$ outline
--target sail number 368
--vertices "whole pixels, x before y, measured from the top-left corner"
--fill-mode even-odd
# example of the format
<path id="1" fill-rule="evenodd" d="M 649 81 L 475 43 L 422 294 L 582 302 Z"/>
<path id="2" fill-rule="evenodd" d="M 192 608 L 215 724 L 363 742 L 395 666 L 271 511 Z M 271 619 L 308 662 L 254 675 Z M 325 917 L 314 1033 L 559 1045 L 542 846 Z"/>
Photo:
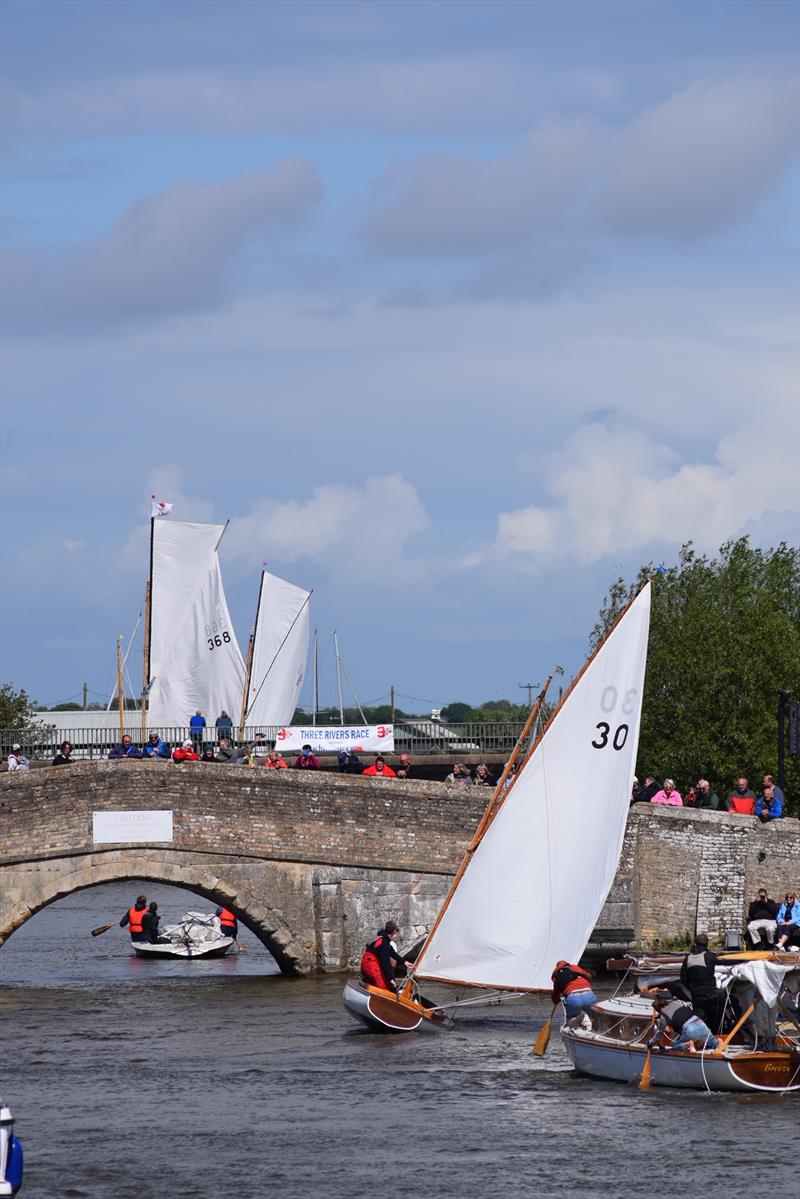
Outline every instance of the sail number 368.
<path id="1" fill-rule="evenodd" d="M 213 651 L 216 647 L 221 647 L 224 642 L 226 644 L 231 642 L 231 638 L 229 632 L 225 630 L 218 634 L 216 621 L 212 626 L 207 625 L 205 631 L 209 651 Z"/>
<path id="2" fill-rule="evenodd" d="M 629 729 L 628 723 L 620 723 L 613 731 L 610 722 L 602 721 L 596 725 L 597 737 L 590 742 L 594 749 L 602 749 L 610 745 L 616 751 L 622 750 L 627 740 Z M 616 708 L 619 697 L 616 686 L 610 685 L 604 689 L 601 697 L 600 704 L 602 711 L 610 714 Z M 622 699 L 621 712 L 625 715 L 631 715 L 635 709 L 637 690 L 634 688 L 627 691 Z"/>

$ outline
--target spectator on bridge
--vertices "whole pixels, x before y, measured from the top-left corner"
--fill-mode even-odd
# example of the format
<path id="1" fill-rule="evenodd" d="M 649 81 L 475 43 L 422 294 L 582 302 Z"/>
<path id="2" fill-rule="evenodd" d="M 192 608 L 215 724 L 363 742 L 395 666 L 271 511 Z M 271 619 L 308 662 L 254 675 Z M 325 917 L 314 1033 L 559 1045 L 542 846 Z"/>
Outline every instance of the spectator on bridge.
<path id="1" fill-rule="evenodd" d="M 697 781 L 695 788 L 695 807 L 699 809 L 722 810 L 723 806 L 719 796 L 711 786 L 708 780 L 702 778 Z"/>
<path id="2" fill-rule="evenodd" d="M 196 751 L 199 752 L 202 745 L 206 727 L 206 722 L 202 712 L 199 708 L 189 720 L 190 734 Z"/>
<path id="3" fill-rule="evenodd" d="M 212 763 L 216 763 L 217 759 L 213 745 L 206 744 L 203 749 L 199 759 L 201 762 Z"/>
<path id="4" fill-rule="evenodd" d="M 485 763 L 481 763 L 476 766 L 473 781 L 473 785 L 486 786 L 493 786 L 494 782 Z"/>
<path id="5" fill-rule="evenodd" d="M 233 745 L 230 739 L 226 738 L 220 741 L 215 760 L 219 763 L 241 764 L 243 760 L 243 750 L 238 748 Z"/>
<path id="6" fill-rule="evenodd" d="M 398 764 L 396 774 L 398 778 L 410 778 L 413 772 L 413 767 L 411 762 L 410 755 L 406 752 L 402 752 L 399 756 Z"/>
<path id="7" fill-rule="evenodd" d="M 769 950 L 776 940 L 778 904 L 769 898 L 766 888 L 761 887 L 758 891 L 756 899 L 749 906 L 747 920 L 747 932 L 755 949 Z"/>
<path id="8" fill-rule="evenodd" d="M 185 739 L 180 748 L 176 748 L 172 754 L 172 759 L 175 763 L 192 762 L 196 762 L 200 760 L 191 739 Z"/>
<path id="9" fill-rule="evenodd" d="M 774 777 L 770 774 L 764 774 L 762 781 L 762 790 L 768 786 L 773 788 L 774 793 L 781 802 L 781 808 L 783 806 L 785 799 L 783 790 L 775 783 Z"/>
<path id="10" fill-rule="evenodd" d="M 695 808 L 696 804 L 696 799 L 697 797 L 695 787 L 690 786 L 683 798 L 683 806 Z"/>
<path id="11" fill-rule="evenodd" d="M 651 802 L 654 795 L 658 793 L 659 787 L 653 776 L 647 775 L 644 780 L 644 783 L 635 785 L 632 792 L 632 803 L 643 802 Z"/>
<path id="12" fill-rule="evenodd" d="M 397 777 L 395 772 L 385 761 L 381 755 L 377 755 L 374 764 L 363 770 L 363 776 L 390 777 Z"/>
<path id="13" fill-rule="evenodd" d="M 169 760 L 170 756 L 170 752 L 169 748 L 166 744 L 159 736 L 157 732 L 150 732 L 147 745 L 144 748 L 144 755 L 149 758 L 156 759 Z"/>
<path id="14" fill-rule="evenodd" d="M 792 889 L 786 892 L 785 900 L 778 910 L 776 917 L 776 937 L 775 948 L 780 951 L 784 951 L 788 943 L 800 945 L 800 904 L 797 900 L 797 895 Z"/>
<path id="15" fill-rule="evenodd" d="M 132 738 L 128 734 L 124 734 L 119 742 L 110 751 L 108 757 L 114 760 L 126 758 L 142 759 L 143 755 L 142 751 L 132 742 Z"/>
<path id="16" fill-rule="evenodd" d="M 268 754 L 264 763 L 264 767 L 278 769 L 288 769 L 287 764 L 277 749 L 272 749 Z"/>
<path id="17" fill-rule="evenodd" d="M 306 744 L 302 746 L 301 754 L 295 759 L 294 768 L 299 769 L 312 769 L 317 770 L 321 768 L 320 760 L 312 753 L 312 749 L 310 744 Z"/>
<path id="18" fill-rule="evenodd" d="M 728 812 L 750 815 L 754 815 L 756 807 L 756 797 L 754 792 L 750 789 L 746 778 L 741 777 L 736 780 L 735 788 L 728 795 L 726 799 L 726 807 Z"/>
<path id="19" fill-rule="evenodd" d="M 782 817 L 782 800 L 776 792 L 781 790 L 771 785 L 764 786 L 763 795 L 756 800 L 755 814 L 762 823 L 767 823 Z"/>
<path id="20" fill-rule="evenodd" d="M 67 740 L 61 742 L 59 753 L 54 757 L 53 762 L 54 766 L 69 764 L 73 762 L 72 754 L 73 750 L 72 744 Z"/>
<path id="21" fill-rule="evenodd" d="M 223 738 L 232 739 L 233 722 L 231 716 L 227 713 L 225 709 L 222 709 L 215 722 L 218 741 L 221 741 Z"/>
<path id="22" fill-rule="evenodd" d="M 264 765 L 269 752 L 269 747 L 263 733 L 256 733 L 254 740 L 246 750 L 246 754 L 247 760 L 250 765 L 259 766 Z"/>
<path id="23" fill-rule="evenodd" d="M 22 771 L 28 771 L 30 768 L 29 758 L 22 752 L 22 746 L 18 743 L 14 743 L 8 756 L 8 768 L 9 772 Z"/>
<path id="24" fill-rule="evenodd" d="M 337 756 L 339 772 L 348 774 L 357 775 L 364 773 L 364 764 L 359 760 L 355 751 L 347 750 L 340 750 Z"/>
<path id="25" fill-rule="evenodd" d="M 468 768 L 461 763 L 455 763 L 452 768 L 452 772 L 447 776 L 445 781 L 449 784 L 472 784 L 472 779 L 471 774 Z"/>
<path id="26" fill-rule="evenodd" d="M 128 927 L 131 941 L 147 941 L 148 937 L 144 930 L 143 921 L 147 908 L 146 895 L 140 895 L 133 906 L 127 911 L 119 922 L 120 927 Z"/>
<path id="27" fill-rule="evenodd" d="M 672 779 L 668 778 L 664 780 L 663 789 L 655 793 L 650 802 L 653 804 L 657 804 L 673 806 L 683 806 L 681 797 L 675 787 L 675 783 Z"/>

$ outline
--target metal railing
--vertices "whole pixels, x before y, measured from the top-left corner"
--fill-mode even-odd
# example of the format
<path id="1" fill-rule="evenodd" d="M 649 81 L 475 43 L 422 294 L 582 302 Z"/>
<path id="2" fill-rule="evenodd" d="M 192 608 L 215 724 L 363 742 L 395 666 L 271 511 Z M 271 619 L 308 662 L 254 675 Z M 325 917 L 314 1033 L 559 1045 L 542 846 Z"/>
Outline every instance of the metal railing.
<path id="1" fill-rule="evenodd" d="M 405 751 L 413 755 L 439 754 L 449 756 L 510 754 L 524 725 L 520 722 L 473 723 L 454 725 L 428 720 L 400 720 L 394 726 L 395 755 Z M 119 742 L 122 734 L 118 725 L 113 728 L 81 727 L 77 721 L 75 727 L 29 726 L 23 730 L 0 730 L 0 752 L 4 758 L 16 742 L 22 746 L 22 752 L 32 759 L 53 759 L 64 740 L 72 743 L 75 759 L 95 760 L 107 757 L 111 748 Z M 257 734 L 261 734 L 271 749 L 280 729 L 276 726 L 250 726 L 232 729 L 230 734 L 210 727 L 197 734 L 188 725 L 152 728 L 170 748 L 180 746 L 184 740 L 191 739 L 195 745 L 216 747 L 221 738 L 228 736 L 236 747 L 254 743 Z M 123 728 L 135 745 L 143 746 L 147 741 L 136 713 L 131 713 L 132 721 Z"/>

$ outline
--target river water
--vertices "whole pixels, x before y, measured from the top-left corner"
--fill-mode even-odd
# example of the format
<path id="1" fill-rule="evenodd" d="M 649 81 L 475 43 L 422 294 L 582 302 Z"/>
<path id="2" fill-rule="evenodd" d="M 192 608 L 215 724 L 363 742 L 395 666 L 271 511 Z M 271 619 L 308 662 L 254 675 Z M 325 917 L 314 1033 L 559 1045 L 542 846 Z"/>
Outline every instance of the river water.
<path id="1" fill-rule="evenodd" d="M 286 980 L 257 940 L 243 931 L 247 953 L 210 962 L 146 962 L 131 956 L 127 934 L 117 928 L 93 940 L 88 930 L 121 914 L 141 890 L 156 899 L 167 924 L 190 908 L 208 910 L 208 904 L 180 890 L 134 882 L 85 890 L 50 906 L 20 929 L 0 952 L 2 1045 L 0 1093 L 13 1107 L 26 1155 L 25 1199 L 262 1199 L 332 1199 L 393 1192 L 410 1199 L 617 1197 L 748 1196 L 799 1199 L 798 1097 L 715 1095 L 638 1088 L 575 1078 L 555 1032 L 544 1061 L 530 1056 L 535 1035 L 551 1008 L 541 997 L 498 1007 L 465 1009 L 455 1032 L 384 1038 L 361 1031 L 340 1006 L 342 979 Z"/>

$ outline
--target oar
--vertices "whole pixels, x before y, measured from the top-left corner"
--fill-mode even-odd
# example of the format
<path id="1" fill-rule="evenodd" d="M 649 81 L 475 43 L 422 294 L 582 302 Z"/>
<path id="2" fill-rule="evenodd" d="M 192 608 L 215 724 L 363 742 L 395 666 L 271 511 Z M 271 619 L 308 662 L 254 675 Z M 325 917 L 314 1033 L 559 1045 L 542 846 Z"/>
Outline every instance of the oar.
<path id="1" fill-rule="evenodd" d="M 651 1067 L 651 1046 L 648 1044 L 645 1061 L 639 1083 L 639 1089 L 643 1091 L 649 1091 L 650 1087 Z M 653 1030 L 655 1026 L 655 1022 L 651 1020 L 650 1029 Z"/>
<path id="2" fill-rule="evenodd" d="M 543 1058 L 547 1050 L 551 1033 L 552 1024 L 556 1008 L 555 1003 L 548 1019 L 538 1034 L 532 1053 Z"/>
<path id="3" fill-rule="evenodd" d="M 756 1003 L 752 1003 L 740 1018 L 731 1031 L 727 1036 L 720 1038 L 720 1042 L 719 1047 L 711 1052 L 716 1055 L 721 1055 L 735 1035 L 746 1022 L 754 1010 Z"/>
<path id="4" fill-rule="evenodd" d="M 117 926 L 119 922 L 117 921 L 113 921 L 97 927 L 91 930 L 91 936 L 96 937 L 106 932 L 113 927 Z"/>

